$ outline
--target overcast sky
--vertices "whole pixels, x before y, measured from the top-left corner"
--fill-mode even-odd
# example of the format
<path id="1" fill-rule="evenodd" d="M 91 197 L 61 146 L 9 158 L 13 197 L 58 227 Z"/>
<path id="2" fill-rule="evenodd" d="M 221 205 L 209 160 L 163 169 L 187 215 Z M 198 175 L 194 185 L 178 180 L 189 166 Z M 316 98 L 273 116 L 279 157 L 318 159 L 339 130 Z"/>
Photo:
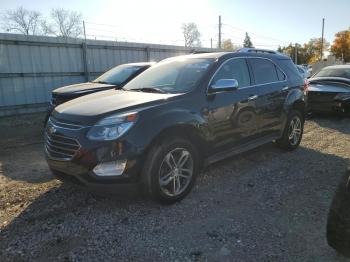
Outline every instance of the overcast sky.
<path id="1" fill-rule="evenodd" d="M 22 6 L 26 8 L 40 11 L 44 15 L 49 15 L 50 9 L 60 7 L 81 12 L 86 23 L 87 35 L 91 37 L 105 38 L 114 38 L 121 41 L 153 42 L 158 43 L 183 45 L 183 39 L 181 31 L 181 24 L 185 22 L 196 22 L 202 35 L 201 39 L 204 46 L 210 46 L 211 37 L 215 46 L 217 42 L 218 30 L 218 16 L 222 15 L 223 30 L 223 39 L 231 38 L 234 43 L 242 44 L 246 30 L 251 36 L 252 41 L 255 46 L 276 49 L 278 45 L 286 45 L 291 42 L 303 43 L 314 37 L 320 37 L 322 18 L 325 17 L 325 38 L 332 43 L 336 32 L 350 28 L 350 0 L 292 0 L 288 1 L 268 0 L 263 1 L 255 0 L 205 0 L 201 1 L 181 0 L 170 1 L 164 0 L 146 0 L 142 1 L 130 0 L 101 0 L 97 1 L 71 0 L 50 1 L 46 0 L 1 0 L 1 11 Z"/>

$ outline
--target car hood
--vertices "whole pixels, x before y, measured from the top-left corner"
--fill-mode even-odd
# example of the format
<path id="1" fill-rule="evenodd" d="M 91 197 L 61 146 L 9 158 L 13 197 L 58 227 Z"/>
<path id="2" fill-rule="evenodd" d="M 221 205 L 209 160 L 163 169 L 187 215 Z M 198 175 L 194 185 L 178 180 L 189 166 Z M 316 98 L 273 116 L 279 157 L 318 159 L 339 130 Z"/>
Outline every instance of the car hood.
<path id="1" fill-rule="evenodd" d="M 112 113 L 115 113 L 128 111 L 156 105 L 160 103 L 165 102 L 172 97 L 179 96 L 179 94 L 164 94 L 117 90 L 109 90 L 95 93 L 77 98 L 56 107 L 52 116 L 59 120 L 82 124 L 89 124 L 93 123 L 97 120 Z"/>
<path id="2" fill-rule="evenodd" d="M 58 88 L 54 90 L 53 89 L 53 94 L 61 96 L 67 96 L 82 93 L 86 93 L 90 92 L 97 91 L 96 89 L 110 89 L 118 86 L 115 85 L 98 83 L 88 82 L 85 83 L 82 83 L 78 84 L 70 85 Z"/>

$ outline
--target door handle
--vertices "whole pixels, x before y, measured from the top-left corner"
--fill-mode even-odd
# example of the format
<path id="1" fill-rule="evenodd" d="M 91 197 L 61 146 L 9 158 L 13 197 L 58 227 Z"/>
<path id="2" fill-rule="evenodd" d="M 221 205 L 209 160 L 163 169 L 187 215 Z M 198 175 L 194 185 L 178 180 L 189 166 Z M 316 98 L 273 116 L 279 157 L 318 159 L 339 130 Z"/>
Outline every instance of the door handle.
<path id="1" fill-rule="evenodd" d="M 286 91 L 290 88 L 287 86 L 285 87 L 284 88 L 283 86 L 282 91 Z"/>
<path id="2" fill-rule="evenodd" d="M 258 97 L 258 95 L 253 95 L 248 97 L 248 101 L 252 101 L 257 99 Z"/>

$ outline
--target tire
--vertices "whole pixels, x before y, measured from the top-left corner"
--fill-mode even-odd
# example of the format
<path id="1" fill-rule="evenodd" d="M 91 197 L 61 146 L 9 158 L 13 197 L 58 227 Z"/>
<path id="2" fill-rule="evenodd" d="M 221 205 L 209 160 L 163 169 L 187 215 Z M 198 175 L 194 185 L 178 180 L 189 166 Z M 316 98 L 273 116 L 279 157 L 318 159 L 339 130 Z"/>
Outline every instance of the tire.
<path id="1" fill-rule="evenodd" d="M 301 141 L 303 133 L 304 123 L 305 119 L 303 115 L 300 111 L 294 109 L 289 113 L 288 118 L 281 138 L 276 141 L 277 145 L 281 148 L 285 150 L 291 151 L 296 149 L 299 145 Z M 299 123 L 297 127 L 294 132 L 295 136 L 294 135 L 291 139 L 292 134 L 293 126 L 292 128 L 293 123 Z M 296 129 L 300 131 L 296 134 Z"/>
<path id="2" fill-rule="evenodd" d="M 190 192 L 195 182 L 197 176 L 200 171 L 199 158 L 198 151 L 192 143 L 185 139 L 177 137 L 171 137 L 173 138 L 164 139 L 154 145 L 148 153 L 145 162 L 142 172 L 142 185 L 145 192 L 153 199 L 161 203 L 167 204 L 171 204 L 181 200 Z"/>
<path id="3" fill-rule="evenodd" d="M 338 186 L 335 194 L 332 201 L 330 209 L 328 214 L 327 227 L 327 239 L 328 245 L 344 256 L 350 258 L 350 211 L 349 207 L 350 199 L 350 193 L 348 189 L 349 178 L 350 174 L 350 170 L 349 167 L 346 173 L 345 171 Z"/>

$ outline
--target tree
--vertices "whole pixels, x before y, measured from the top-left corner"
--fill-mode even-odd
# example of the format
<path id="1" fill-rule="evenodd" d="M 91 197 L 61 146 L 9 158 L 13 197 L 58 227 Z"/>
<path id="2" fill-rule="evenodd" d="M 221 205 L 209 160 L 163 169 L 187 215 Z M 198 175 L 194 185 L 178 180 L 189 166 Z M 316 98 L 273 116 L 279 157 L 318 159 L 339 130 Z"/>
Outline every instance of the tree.
<path id="1" fill-rule="evenodd" d="M 347 30 L 341 31 L 335 34 L 335 38 L 332 46 L 331 47 L 331 52 L 338 58 L 340 58 L 344 60 L 344 62 L 350 62 L 350 28 Z"/>
<path id="2" fill-rule="evenodd" d="M 252 42 L 251 41 L 250 37 L 246 31 L 246 33 L 245 38 L 243 43 L 243 47 L 248 48 L 252 48 L 254 47 Z"/>
<path id="3" fill-rule="evenodd" d="M 196 24 L 192 22 L 190 23 L 184 23 L 181 28 L 182 28 L 184 38 L 185 42 L 185 46 L 188 47 L 201 46 L 201 42 L 200 39 L 201 34 L 198 29 Z"/>
<path id="4" fill-rule="evenodd" d="M 239 49 L 243 47 L 238 45 L 233 44 L 231 39 L 226 39 L 224 40 L 223 41 L 223 49 L 227 51 L 234 51 Z"/>
<path id="5" fill-rule="evenodd" d="M 54 32 L 52 27 L 51 24 L 49 24 L 46 20 L 42 20 L 40 21 L 41 31 L 43 35 L 55 35 L 55 32 Z"/>
<path id="6" fill-rule="evenodd" d="M 64 37 L 79 37 L 82 33 L 82 15 L 78 12 L 67 10 L 61 8 L 51 9 L 51 15 L 52 23 L 50 24 L 46 23 L 42 23 L 42 27 L 45 32 L 59 36 Z"/>
<path id="7" fill-rule="evenodd" d="M 320 60 L 321 56 L 321 48 L 322 42 L 321 38 L 313 38 L 303 45 L 290 43 L 288 46 L 278 48 L 278 51 L 283 53 L 291 57 L 292 60 L 295 61 L 295 53 L 297 53 L 297 58 L 298 64 L 311 64 L 315 63 Z M 329 44 L 325 39 L 324 42 L 323 51 L 327 50 L 329 46 Z M 297 50 L 294 49 L 297 48 Z"/>
<path id="8" fill-rule="evenodd" d="M 41 14 L 40 13 L 36 11 L 28 10 L 22 7 L 18 7 L 17 9 L 11 10 L 6 11 L 4 15 L 3 14 L 3 19 L 5 22 L 4 29 L 9 32 L 12 31 L 19 32 L 26 35 L 35 35 L 37 32 L 39 22 L 41 18 Z"/>
<path id="9" fill-rule="evenodd" d="M 304 47 L 305 55 L 308 61 L 308 63 L 312 64 L 317 62 L 320 61 L 321 57 L 322 38 L 313 38 L 311 39 L 310 39 L 308 43 L 304 44 Z M 327 51 L 330 45 L 329 42 L 327 42 L 324 38 L 323 45 L 323 51 Z"/>
<path id="10" fill-rule="evenodd" d="M 223 42 L 223 49 L 228 51 L 232 51 L 234 50 L 234 46 L 231 40 L 232 39 L 225 39 Z"/>

